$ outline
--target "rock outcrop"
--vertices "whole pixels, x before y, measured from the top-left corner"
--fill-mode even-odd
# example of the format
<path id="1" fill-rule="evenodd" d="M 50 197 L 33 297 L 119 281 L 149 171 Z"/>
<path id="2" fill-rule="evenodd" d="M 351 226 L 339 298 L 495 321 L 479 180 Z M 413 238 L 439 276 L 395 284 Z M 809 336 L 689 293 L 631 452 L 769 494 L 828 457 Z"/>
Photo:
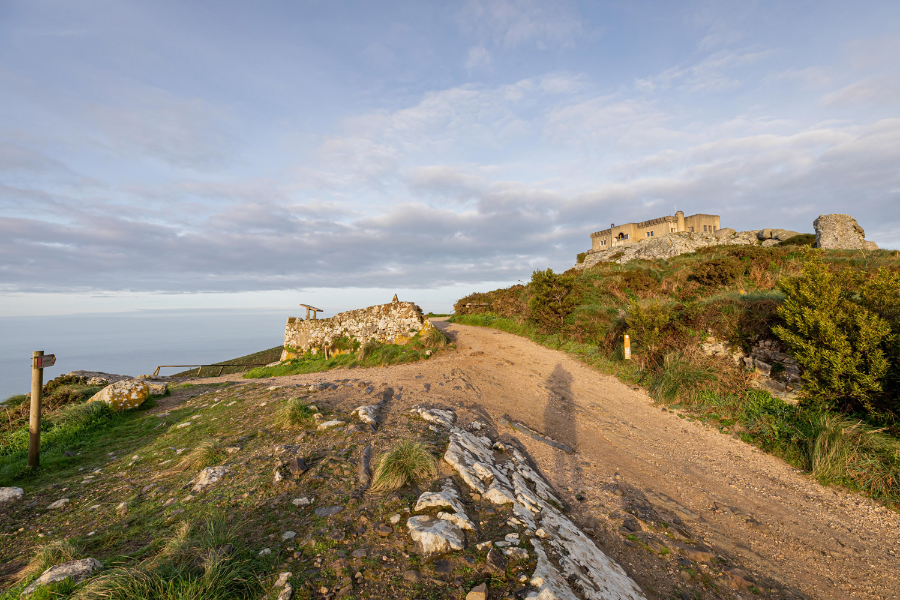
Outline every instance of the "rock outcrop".
<path id="1" fill-rule="evenodd" d="M 115 412 L 138 407 L 150 396 L 150 388 L 146 382 L 139 380 L 124 380 L 112 384 L 106 387 L 92 397 L 89 402 L 101 401 L 107 403 Z"/>
<path id="2" fill-rule="evenodd" d="M 719 235 L 724 229 L 717 232 L 703 232 L 699 233 L 685 232 L 671 233 L 663 236 L 647 238 L 633 243 L 596 251 L 588 251 L 582 264 L 575 265 L 576 269 L 581 270 L 602 262 L 616 262 L 620 264 L 639 259 L 649 260 L 670 258 L 683 254 L 694 252 L 703 247 L 722 245 L 758 245 L 757 232 L 739 232 Z"/>
<path id="3" fill-rule="evenodd" d="M 463 550 L 466 546 L 466 539 L 460 528 L 450 521 L 439 519 L 426 515 L 410 517 L 407 522 L 407 526 L 418 552 L 428 559 L 455 550 Z"/>
<path id="4" fill-rule="evenodd" d="M 826 249 L 852 249 L 873 250 L 878 248 L 877 244 L 865 240 L 865 232 L 853 217 L 843 214 L 829 214 L 819 216 L 814 222 L 816 238 L 816 247 Z"/>

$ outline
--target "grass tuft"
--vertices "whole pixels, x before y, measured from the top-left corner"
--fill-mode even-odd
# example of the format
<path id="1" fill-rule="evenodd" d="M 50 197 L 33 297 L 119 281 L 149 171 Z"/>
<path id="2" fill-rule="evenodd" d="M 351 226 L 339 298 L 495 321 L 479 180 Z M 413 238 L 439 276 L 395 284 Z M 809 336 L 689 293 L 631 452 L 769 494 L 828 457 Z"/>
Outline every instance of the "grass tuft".
<path id="1" fill-rule="evenodd" d="M 450 340 L 447 335 L 437 328 L 431 327 L 422 339 L 422 343 L 425 348 L 442 348 L 446 347 L 450 344 Z"/>
<path id="2" fill-rule="evenodd" d="M 18 582 L 22 583 L 38 576 L 51 567 L 62 563 L 77 559 L 81 556 L 81 549 L 69 540 L 61 539 L 52 541 L 38 549 L 38 550 L 25 568 L 20 571 L 17 576 Z"/>
<path id="3" fill-rule="evenodd" d="M 314 415 L 315 411 L 305 402 L 300 398 L 291 398 L 279 406 L 275 416 L 275 423 L 285 429 L 293 427 L 309 426 L 315 423 Z"/>
<path id="4" fill-rule="evenodd" d="M 195 470 L 220 464 L 225 456 L 224 448 L 221 440 L 212 438 L 207 438 L 198 443 L 198 445 L 181 459 L 178 464 L 178 468 L 182 470 Z"/>
<path id="5" fill-rule="evenodd" d="M 670 352 L 665 355 L 662 366 L 659 372 L 653 376 L 649 388 L 652 397 L 658 401 L 663 400 L 670 402 L 680 399 L 692 399 L 704 384 L 714 379 L 714 372 L 708 367 L 691 362 L 678 352 Z"/>
<path id="6" fill-rule="evenodd" d="M 437 474 L 437 466 L 434 458 L 424 445 L 418 442 L 404 441 L 395 448 L 381 455 L 373 476 L 372 490 L 387 493 L 395 491 L 406 485 L 420 482 Z"/>

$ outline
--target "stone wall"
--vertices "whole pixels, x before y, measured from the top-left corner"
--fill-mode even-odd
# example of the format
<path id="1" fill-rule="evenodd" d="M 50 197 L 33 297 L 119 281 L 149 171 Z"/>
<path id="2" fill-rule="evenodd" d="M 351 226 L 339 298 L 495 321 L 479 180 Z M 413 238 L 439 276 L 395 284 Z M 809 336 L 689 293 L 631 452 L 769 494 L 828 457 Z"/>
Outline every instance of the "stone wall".
<path id="1" fill-rule="evenodd" d="M 383 343 L 404 344 L 417 334 L 433 327 L 416 304 L 411 302 L 401 302 L 395 297 L 391 303 L 340 313 L 328 319 L 305 320 L 293 317 L 287 319 L 284 338 L 284 349 L 281 360 L 286 360 L 308 351 L 316 353 L 327 348 L 331 350 L 335 340 L 346 337 L 362 342 L 374 339 Z"/>

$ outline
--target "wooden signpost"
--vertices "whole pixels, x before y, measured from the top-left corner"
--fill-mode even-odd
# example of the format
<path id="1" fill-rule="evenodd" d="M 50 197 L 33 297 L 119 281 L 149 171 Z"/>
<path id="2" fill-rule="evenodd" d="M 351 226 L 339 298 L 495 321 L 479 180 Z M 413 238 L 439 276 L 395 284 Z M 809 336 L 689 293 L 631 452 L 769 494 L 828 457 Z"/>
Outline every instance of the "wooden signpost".
<path id="1" fill-rule="evenodd" d="M 624 360 L 631 360 L 631 351 L 630 338 L 628 335 L 624 335 Z"/>
<path id="2" fill-rule="evenodd" d="M 43 351 L 34 351 L 32 362 L 32 379 L 30 408 L 29 431 L 28 466 L 36 469 L 39 465 L 42 393 L 43 381 L 43 369 L 54 365 L 57 358 L 53 354 L 45 355 Z"/>

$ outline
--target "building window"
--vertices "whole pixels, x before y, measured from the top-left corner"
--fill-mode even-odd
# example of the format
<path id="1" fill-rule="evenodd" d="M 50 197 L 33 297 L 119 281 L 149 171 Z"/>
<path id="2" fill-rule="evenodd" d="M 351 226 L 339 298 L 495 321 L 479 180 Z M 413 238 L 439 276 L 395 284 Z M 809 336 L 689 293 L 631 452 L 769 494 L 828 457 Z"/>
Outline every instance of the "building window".
<path id="1" fill-rule="evenodd" d="M 694 228 L 693 225 L 690 229 L 691 232 L 694 232 Z"/>
<path id="2" fill-rule="evenodd" d="M 655 234 L 654 231 L 651 231 L 650 233 L 651 237 L 654 237 Z"/>

